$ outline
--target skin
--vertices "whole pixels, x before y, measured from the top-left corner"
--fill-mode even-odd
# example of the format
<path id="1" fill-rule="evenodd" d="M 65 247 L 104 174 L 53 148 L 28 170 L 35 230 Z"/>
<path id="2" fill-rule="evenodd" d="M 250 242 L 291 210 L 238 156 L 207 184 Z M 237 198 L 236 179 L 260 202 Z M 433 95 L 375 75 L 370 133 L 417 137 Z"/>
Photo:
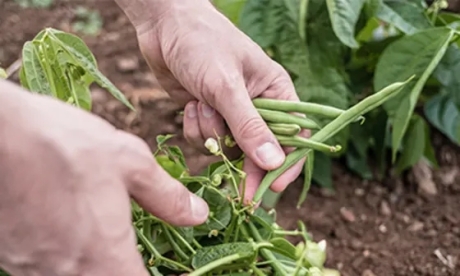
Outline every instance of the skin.
<path id="1" fill-rule="evenodd" d="M 49 97 L 32 94 L 9 82 L 0 81 L 0 188 L 0 267 L 15 276 L 125 275 L 148 276 L 136 247 L 136 242 L 130 215 L 130 199 L 135 199 L 145 210 L 176 226 L 190 226 L 204 223 L 209 212 L 206 203 L 187 191 L 180 183 L 173 179 L 157 164 L 145 142 L 138 138 L 115 128 L 100 118 Z M 280 167 L 288 150 L 280 146 L 251 103 L 253 97 L 262 97 L 298 101 L 288 75 L 280 66 L 269 59 L 257 45 L 235 27 L 206 0 L 189 1 L 169 0 L 117 0 L 137 30 L 140 49 L 164 89 L 185 108 L 184 133 L 190 143 L 202 149 L 206 138 L 231 132 L 246 156 L 244 169 L 248 174 L 248 199 L 252 197 L 266 171 Z M 272 189 L 279 192 L 299 175 L 303 164 L 302 160 L 273 182 Z"/>

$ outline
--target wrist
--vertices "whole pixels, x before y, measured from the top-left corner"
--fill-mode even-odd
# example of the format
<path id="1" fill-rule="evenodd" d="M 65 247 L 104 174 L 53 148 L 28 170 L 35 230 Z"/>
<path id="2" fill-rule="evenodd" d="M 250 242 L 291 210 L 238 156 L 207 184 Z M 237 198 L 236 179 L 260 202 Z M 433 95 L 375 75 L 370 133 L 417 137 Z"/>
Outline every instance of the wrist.
<path id="1" fill-rule="evenodd" d="M 187 10 L 186 6 L 194 6 L 203 4 L 212 6 L 212 0 L 196 0 L 192 1 L 180 0 L 115 0 L 135 28 L 139 33 L 139 29 L 144 29 L 153 27 L 162 19 L 166 17 L 169 13 L 180 10 Z"/>

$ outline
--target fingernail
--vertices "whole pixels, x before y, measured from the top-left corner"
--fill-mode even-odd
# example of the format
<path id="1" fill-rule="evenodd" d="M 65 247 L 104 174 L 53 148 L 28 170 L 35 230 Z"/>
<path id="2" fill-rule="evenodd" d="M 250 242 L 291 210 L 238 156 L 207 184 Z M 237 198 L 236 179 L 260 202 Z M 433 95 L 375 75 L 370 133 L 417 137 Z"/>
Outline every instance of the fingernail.
<path id="1" fill-rule="evenodd" d="M 284 153 L 277 147 L 272 143 L 268 142 L 261 146 L 256 150 L 256 154 L 266 166 L 268 166 L 274 169 L 280 165 L 284 162 Z"/>
<path id="2" fill-rule="evenodd" d="M 205 222 L 206 221 L 208 216 L 209 210 L 208 206 L 204 200 L 193 194 L 190 196 L 191 208 L 193 216 L 194 219 L 201 222 Z"/>
<path id="3" fill-rule="evenodd" d="M 211 107 L 205 104 L 202 104 L 202 113 L 204 117 L 209 118 L 213 116 L 215 112 L 215 110 Z"/>
<path id="4" fill-rule="evenodd" d="M 191 118 L 195 118 L 197 115 L 197 109 L 196 104 L 191 104 L 187 106 L 187 110 L 186 111 L 187 117 Z"/>

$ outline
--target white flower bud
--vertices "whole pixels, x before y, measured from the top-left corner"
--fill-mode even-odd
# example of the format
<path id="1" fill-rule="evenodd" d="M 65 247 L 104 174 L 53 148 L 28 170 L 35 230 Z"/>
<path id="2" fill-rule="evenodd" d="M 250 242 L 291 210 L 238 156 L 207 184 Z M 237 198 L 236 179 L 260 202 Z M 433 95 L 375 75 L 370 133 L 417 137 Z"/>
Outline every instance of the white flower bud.
<path id="1" fill-rule="evenodd" d="M 327 244 L 326 240 L 320 240 L 322 241 L 318 242 L 318 247 L 323 251 L 325 251 L 327 246 Z"/>
<path id="2" fill-rule="evenodd" d="M 219 151 L 219 146 L 217 141 L 213 138 L 208 138 L 205 143 L 205 146 L 212 154 L 217 155 L 217 154 Z"/>

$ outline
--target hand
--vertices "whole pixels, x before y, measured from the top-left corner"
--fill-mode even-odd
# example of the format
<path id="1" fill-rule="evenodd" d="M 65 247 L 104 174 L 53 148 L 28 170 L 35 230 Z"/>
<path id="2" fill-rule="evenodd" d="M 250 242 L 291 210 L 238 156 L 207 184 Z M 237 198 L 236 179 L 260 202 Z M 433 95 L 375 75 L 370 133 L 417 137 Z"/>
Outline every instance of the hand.
<path id="1" fill-rule="evenodd" d="M 160 84 L 176 101 L 185 106 L 184 135 L 191 144 L 205 152 L 204 142 L 208 137 L 216 137 L 215 132 L 221 137 L 231 132 L 240 148 L 246 155 L 244 162 L 244 170 L 247 174 L 246 201 L 251 200 L 266 171 L 276 169 L 284 162 L 286 152 L 290 150 L 281 147 L 254 107 L 251 100 L 256 97 L 262 97 L 285 100 L 299 101 L 289 75 L 281 66 L 269 58 L 259 46 L 237 28 L 224 16 L 213 7 L 208 0 L 197 1 L 168 1 L 166 5 L 163 1 L 156 1 L 163 11 L 157 15 L 143 21 L 136 17 L 136 28 L 141 51 L 157 78 Z M 279 193 L 301 173 L 304 159 L 287 171 L 274 182 L 271 189 Z M 310 133 L 305 131 L 302 135 L 307 137 Z"/>
<path id="2" fill-rule="evenodd" d="M 0 100 L 3 104 L 0 114 L 0 266 L 13 275 L 106 275 L 119 276 L 132 275 L 139 276 L 148 274 L 138 253 L 131 218 L 130 195 L 146 210 L 166 221 L 179 226 L 189 226 L 204 223 L 208 214 L 208 208 L 205 202 L 192 194 L 181 184 L 173 179 L 157 164 L 148 147 L 141 139 L 116 129 L 102 119 L 53 99 L 25 92 L 11 84 L 0 82 Z"/>

